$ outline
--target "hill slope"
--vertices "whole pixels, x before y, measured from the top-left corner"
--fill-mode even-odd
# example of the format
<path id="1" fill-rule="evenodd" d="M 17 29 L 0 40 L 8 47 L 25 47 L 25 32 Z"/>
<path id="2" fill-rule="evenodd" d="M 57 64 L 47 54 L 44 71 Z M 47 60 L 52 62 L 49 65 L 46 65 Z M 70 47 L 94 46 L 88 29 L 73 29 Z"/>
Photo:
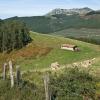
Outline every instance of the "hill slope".
<path id="1" fill-rule="evenodd" d="M 49 87 L 52 94 L 51 96 L 61 100 L 61 99 L 66 100 L 67 97 L 71 100 L 82 100 L 83 94 L 85 89 L 85 94 L 83 95 L 88 96 L 93 98 L 96 97 L 97 99 L 95 100 L 99 100 L 97 97 L 100 93 L 100 78 L 99 80 L 100 72 L 99 74 L 100 68 L 100 46 L 95 45 L 75 40 L 69 39 L 67 38 L 54 36 L 41 34 L 32 32 L 30 32 L 33 42 L 28 45 L 25 47 L 17 51 L 14 51 L 9 54 L 0 54 L 0 66 L 2 66 L 4 62 L 8 62 L 10 60 L 14 61 L 13 62 L 14 66 L 19 65 L 21 69 L 22 78 L 21 76 L 20 85 L 16 84 L 16 77 L 15 80 L 15 85 L 12 89 L 10 86 L 10 81 L 8 75 L 6 80 L 5 81 L 0 78 L 0 100 L 32 100 L 34 97 L 34 100 L 44 100 L 45 98 L 45 92 L 43 78 L 46 73 L 49 73 L 50 77 L 50 82 Z M 64 69 L 53 71 L 49 70 L 50 68 L 50 64 L 53 62 L 58 61 L 60 64 L 60 68 L 62 68 L 62 65 L 66 65 L 66 67 L 69 63 L 70 65 L 74 62 L 79 62 L 87 59 L 91 59 L 95 57 L 96 58 L 96 62 L 94 63 L 93 67 L 82 69 L 79 65 L 79 69 L 75 67 L 76 68 L 68 68 L 64 67 Z M 78 45 L 81 51 L 79 52 L 75 52 L 63 50 L 60 49 L 60 45 L 64 43 Z M 14 75 L 16 70 L 14 68 Z M 92 76 L 92 75 L 96 75 L 97 76 Z M 96 69 L 96 70 L 93 69 L 97 68 Z"/>
<path id="2" fill-rule="evenodd" d="M 11 52 L 10 54 L 4 54 L 6 55 L 0 54 L 0 64 L 1 66 L 4 62 L 10 60 L 8 59 L 12 59 L 14 62 L 16 66 L 16 64 L 20 65 L 20 66 L 23 71 L 28 70 L 33 70 L 46 68 L 50 68 L 50 64 L 57 61 L 58 62 L 62 65 L 64 64 L 68 64 L 79 61 L 93 58 L 99 56 L 100 56 L 100 50 L 99 46 L 98 46 L 91 44 L 75 40 L 69 39 L 68 39 L 61 37 L 46 35 L 41 34 L 37 33 L 31 32 L 31 36 L 33 40 L 33 42 L 29 44 L 29 45 L 25 47 L 20 50 Z M 81 51 L 79 52 L 75 52 L 63 50 L 60 49 L 61 44 L 64 44 L 62 43 L 73 44 L 79 46 L 79 47 Z"/>
<path id="3" fill-rule="evenodd" d="M 27 25 L 30 29 L 31 30 L 35 32 L 46 33 L 50 33 L 66 29 L 73 28 L 79 29 L 82 28 L 90 28 L 94 29 L 93 28 L 97 29 L 100 28 L 100 14 L 98 13 L 89 12 L 87 15 L 82 16 L 75 14 L 70 15 L 62 14 L 57 14 L 50 16 L 41 16 L 25 17 L 14 17 L 4 20 L 7 21 L 16 20 L 21 21 L 27 24 Z"/>
<path id="4" fill-rule="evenodd" d="M 69 29 L 67 29 L 59 31 L 52 33 L 50 34 L 52 35 L 56 35 L 63 36 L 63 37 L 75 39 L 88 42 L 91 43 L 98 44 L 99 46 L 100 42 L 100 29 L 88 29 L 84 28 L 80 29 L 77 29 L 73 28 L 75 29 L 71 28 Z"/>

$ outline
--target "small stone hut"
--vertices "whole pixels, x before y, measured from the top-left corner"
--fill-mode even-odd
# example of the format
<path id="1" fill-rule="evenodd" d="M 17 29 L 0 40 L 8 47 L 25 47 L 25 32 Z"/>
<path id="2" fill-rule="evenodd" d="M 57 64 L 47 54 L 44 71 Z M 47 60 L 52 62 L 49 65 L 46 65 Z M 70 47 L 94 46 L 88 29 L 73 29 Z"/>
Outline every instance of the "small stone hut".
<path id="1" fill-rule="evenodd" d="M 79 51 L 79 49 L 77 45 L 66 44 L 62 44 L 61 47 L 61 49 L 73 51 Z"/>

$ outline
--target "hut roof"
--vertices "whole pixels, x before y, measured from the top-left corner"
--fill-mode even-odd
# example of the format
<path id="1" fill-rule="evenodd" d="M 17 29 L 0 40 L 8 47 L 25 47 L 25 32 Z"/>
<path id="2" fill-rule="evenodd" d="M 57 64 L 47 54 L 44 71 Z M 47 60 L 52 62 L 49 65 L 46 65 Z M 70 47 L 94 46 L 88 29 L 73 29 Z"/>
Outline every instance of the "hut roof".
<path id="1" fill-rule="evenodd" d="M 76 45 L 68 44 L 63 44 L 60 46 L 64 47 L 71 48 L 78 47 Z"/>

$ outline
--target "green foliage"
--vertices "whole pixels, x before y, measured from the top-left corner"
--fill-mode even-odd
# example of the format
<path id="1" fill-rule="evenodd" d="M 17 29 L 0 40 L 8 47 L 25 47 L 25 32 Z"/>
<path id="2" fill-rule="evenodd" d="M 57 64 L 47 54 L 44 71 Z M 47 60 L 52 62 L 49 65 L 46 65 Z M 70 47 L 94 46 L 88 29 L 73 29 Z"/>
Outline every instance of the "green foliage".
<path id="1" fill-rule="evenodd" d="M 90 29 L 95 28 L 97 29 L 100 28 L 100 17 L 99 15 L 95 15 L 95 17 L 93 17 L 85 16 L 81 17 L 77 15 L 73 15 L 67 16 L 63 14 L 57 14 L 59 15 L 47 16 L 41 16 L 25 17 L 15 17 L 7 19 L 6 20 L 6 21 L 10 21 L 15 20 L 21 21 L 27 24 L 28 28 L 32 29 L 31 30 L 35 32 L 46 33 L 50 33 L 66 29 L 70 28 L 74 28 L 78 29 L 83 28 L 92 28 Z"/>
<path id="2" fill-rule="evenodd" d="M 67 38 L 76 39 L 78 40 L 87 42 L 95 44 L 100 44 L 100 30 L 98 29 L 90 29 L 84 28 L 80 29 L 76 29 L 70 28 L 72 29 L 67 29 L 60 31 L 52 33 L 50 34 L 55 35 L 57 35 L 62 36 Z"/>
<path id="3" fill-rule="evenodd" d="M 91 59 L 100 55 L 98 46 L 91 44 L 79 41 L 66 38 L 54 36 L 47 35 L 43 34 L 39 34 L 37 33 L 31 32 L 31 36 L 34 40 L 30 46 L 32 47 L 35 43 L 35 45 L 39 45 L 41 47 L 48 47 L 52 48 L 50 52 L 45 55 L 41 56 L 36 56 L 36 57 L 35 59 L 32 53 L 31 56 L 32 57 L 21 57 L 21 59 L 17 58 L 19 59 L 16 60 L 17 64 L 20 64 L 22 70 L 32 70 L 36 69 L 38 70 L 42 69 L 44 70 L 45 68 L 50 69 L 51 62 L 52 63 L 58 61 L 60 65 L 64 65 L 69 64 L 80 61 L 88 59 Z M 59 49 L 61 48 L 61 44 L 65 44 L 63 43 L 72 44 L 79 46 L 79 47 L 81 51 L 79 52 L 75 52 L 64 50 Z M 42 51 L 42 49 L 40 49 L 40 54 Z M 31 51 L 31 48 L 30 49 Z"/>
<path id="4" fill-rule="evenodd" d="M 96 85 L 96 78 L 92 78 L 94 77 L 90 75 L 89 72 L 83 71 L 85 70 L 80 70 L 77 68 L 71 68 L 73 69 L 68 68 L 59 76 L 60 75 L 56 75 L 52 77 L 51 78 L 51 83 L 50 83 L 52 90 L 52 94 L 53 98 L 56 98 L 51 100 L 57 100 L 55 99 L 60 100 L 84 100 L 82 99 L 83 97 L 84 96 L 88 96 L 86 97 L 90 98 L 94 99 L 95 98 L 96 88 L 95 83 Z"/>
<path id="5" fill-rule="evenodd" d="M 39 71 L 33 72 L 27 72 L 22 75 L 22 80 L 21 80 L 19 85 L 16 84 L 16 80 L 15 83 L 15 85 L 12 89 L 10 86 L 10 81 L 9 79 L 5 80 L 6 81 L 0 79 L 0 100 L 45 100 L 45 91 L 44 87 L 43 78 L 44 74 L 48 73 L 50 77 L 49 83 L 49 87 L 50 91 L 49 92 L 51 95 L 51 100 L 83 100 L 83 96 L 85 96 L 92 99 L 93 100 L 98 100 L 100 99 L 95 99 L 96 95 L 96 90 L 98 89 L 96 85 L 96 84 L 99 80 L 91 74 L 90 75 L 88 69 L 87 71 L 83 69 L 73 68 L 66 68 L 66 69 L 56 72 L 50 72 L 52 71 L 44 72 Z"/>
<path id="6" fill-rule="evenodd" d="M 16 21 L 6 22 L 4 20 L 0 26 L 0 52 L 9 52 L 15 49 L 17 49 L 21 48 L 27 44 L 27 43 L 31 41 L 31 39 L 29 35 L 29 31 L 24 23 Z"/>
<path id="7" fill-rule="evenodd" d="M 91 12 L 85 16 L 80 16 L 76 14 L 74 15 L 67 16 L 63 14 L 59 14 L 50 16 L 41 16 L 25 17 L 14 17 L 4 20 L 7 21 L 18 20 L 18 21 L 26 23 L 26 24 L 30 30 L 34 31 L 35 32 L 43 33 L 47 34 L 56 32 L 61 33 L 58 35 L 60 35 L 64 34 L 62 30 L 70 29 L 71 28 L 75 29 L 75 32 L 72 33 L 75 33 L 77 29 L 78 30 L 81 30 L 79 29 L 85 28 L 85 30 L 92 29 L 90 30 L 95 29 L 95 30 L 100 28 L 100 12 L 94 12 L 96 13 Z M 67 36 L 63 35 L 64 36 L 70 38 L 72 38 L 80 40 L 87 42 L 96 44 L 100 44 L 100 35 L 98 36 L 95 35 L 98 34 L 94 32 L 94 36 L 92 37 L 91 37 L 90 33 L 88 32 L 85 34 L 86 36 L 84 36 L 84 32 L 82 35 L 81 31 L 79 35 L 70 33 L 72 32 L 71 30 L 69 33 L 65 33 L 66 35 Z M 90 37 L 88 37 L 89 35 L 90 35 Z M 59 32 L 60 31 L 62 32 Z"/>
<path id="8" fill-rule="evenodd" d="M 5 80 L 7 81 L 0 80 L 0 100 L 33 100 L 31 99 L 36 100 L 44 100 L 45 96 L 44 98 L 44 92 L 42 88 L 41 86 L 41 88 L 36 86 L 35 84 L 31 84 L 30 82 L 26 81 L 22 81 L 18 87 L 15 83 L 15 85 L 12 89 L 10 86 L 10 80 Z"/>
<path id="9" fill-rule="evenodd" d="M 68 38 L 75 39 L 86 42 L 95 44 L 100 45 L 100 38 L 99 40 L 100 36 L 98 37 L 80 37 L 76 38 L 74 37 L 70 37 Z"/>

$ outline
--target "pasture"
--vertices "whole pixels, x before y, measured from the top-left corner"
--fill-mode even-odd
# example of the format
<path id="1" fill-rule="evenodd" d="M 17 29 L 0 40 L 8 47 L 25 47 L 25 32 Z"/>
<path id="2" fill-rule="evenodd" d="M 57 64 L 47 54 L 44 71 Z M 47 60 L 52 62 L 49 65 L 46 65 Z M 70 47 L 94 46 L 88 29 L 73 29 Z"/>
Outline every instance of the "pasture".
<path id="1" fill-rule="evenodd" d="M 69 64 L 79 61 L 85 60 L 88 59 L 92 59 L 92 58 L 100 56 L 100 47 L 97 45 L 92 44 L 83 42 L 76 40 L 69 39 L 67 38 L 54 36 L 41 34 L 33 32 L 30 32 L 30 34 L 33 40 L 34 41 L 25 47 L 17 51 L 16 50 L 12 52 L 9 54 L 0 54 L 0 65 L 2 66 L 3 63 L 11 59 L 13 61 L 15 65 L 20 65 L 21 69 L 21 70 L 25 71 L 32 70 L 37 70 L 41 69 L 50 68 L 50 64 L 57 61 L 60 65 Z M 76 52 L 63 50 L 60 49 L 61 44 L 64 44 L 62 43 L 75 44 L 73 45 L 78 45 L 80 49 L 80 52 Z"/>
<path id="2" fill-rule="evenodd" d="M 79 28 L 80 29 L 69 28 L 71 29 L 67 29 L 60 31 L 52 33 L 50 34 L 55 35 L 62 36 L 67 38 L 70 37 L 68 38 L 78 39 L 79 40 L 88 42 L 96 44 L 100 44 L 100 29 L 93 29 Z"/>

